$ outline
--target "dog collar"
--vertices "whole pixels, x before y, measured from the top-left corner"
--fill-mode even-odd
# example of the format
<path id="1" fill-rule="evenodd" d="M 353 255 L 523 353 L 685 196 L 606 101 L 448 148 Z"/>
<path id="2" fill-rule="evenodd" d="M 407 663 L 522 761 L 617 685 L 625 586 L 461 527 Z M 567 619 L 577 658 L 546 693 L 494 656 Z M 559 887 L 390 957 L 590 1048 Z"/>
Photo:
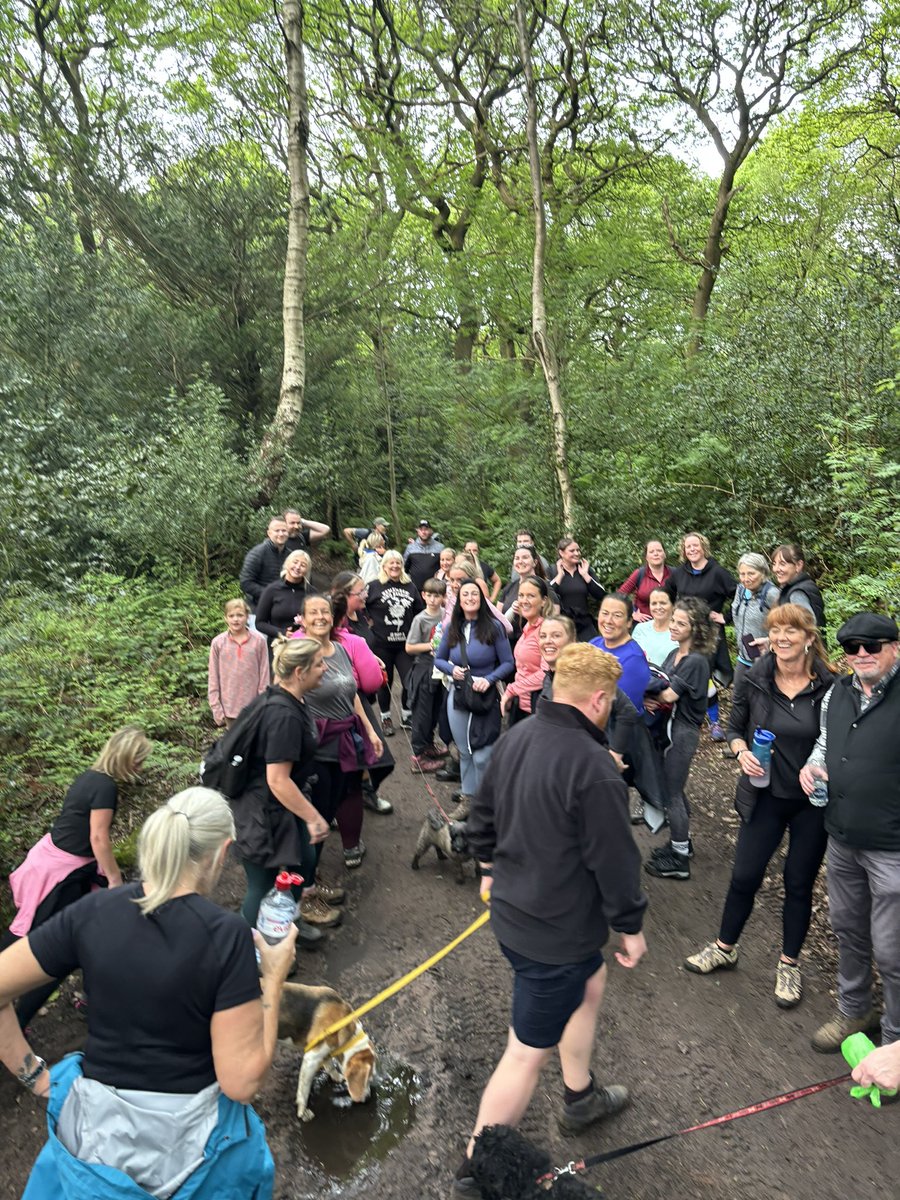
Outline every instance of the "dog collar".
<path id="1" fill-rule="evenodd" d="M 342 1067 L 346 1067 L 347 1060 L 360 1050 L 371 1046 L 370 1040 L 364 1030 L 360 1029 L 358 1033 L 353 1036 L 349 1040 L 338 1047 L 331 1053 L 330 1057 L 335 1058 L 340 1058 L 342 1062 Z"/>

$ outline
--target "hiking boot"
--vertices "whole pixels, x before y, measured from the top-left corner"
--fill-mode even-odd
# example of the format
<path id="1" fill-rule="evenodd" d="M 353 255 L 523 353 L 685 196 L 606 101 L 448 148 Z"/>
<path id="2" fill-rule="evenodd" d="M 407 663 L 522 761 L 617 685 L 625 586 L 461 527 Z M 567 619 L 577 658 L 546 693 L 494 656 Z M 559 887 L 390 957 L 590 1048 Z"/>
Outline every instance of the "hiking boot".
<path id="1" fill-rule="evenodd" d="M 330 906 L 339 905 L 343 904 L 346 898 L 346 892 L 344 888 L 326 883 L 320 879 L 317 879 L 314 888 L 310 889 L 308 893 L 317 896 Z"/>
<path id="2" fill-rule="evenodd" d="M 328 905 L 320 895 L 316 894 L 311 895 L 305 894 L 301 899 L 300 914 L 303 920 L 313 926 L 330 927 L 339 925 L 342 920 L 342 914 L 339 910 Z"/>
<path id="3" fill-rule="evenodd" d="M 448 812 L 448 818 L 452 821 L 464 821 L 468 819 L 470 812 L 472 797 L 461 793 L 458 802 L 455 807 Z"/>
<path id="4" fill-rule="evenodd" d="M 877 1030 L 880 1024 L 880 1014 L 874 1008 L 860 1018 L 847 1016 L 840 1012 L 832 1019 L 821 1026 L 811 1038 L 811 1048 L 820 1053 L 833 1053 L 840 1050 L 842 1042 L 848 1037 L 859 1032 L 871 1033 Z"/>
<path id="5" fill-rule="evenodd" d="M 382 815 L 386 815 L 393 812 L 393 805 L 388 801 L 380 796 L 371 783 L 364 783 L 362 790 L 363 801 L 364 807 L 375 813 Z"/>
<path id="6" fill-rule="evenodd" d="M 436 760 L 428 757 L 424 754 L 418 755 L 412 754 L 410 762 L 412 772 L 422 774 L 432 772 L 438 772 L 441 768 L 442 764 L 441 760 Z"/>
<path id="7" fill-rule="evenodd" d="M 343 851 L 344 865 L 349 869 L 355 869 L 360 867 L 366 852 L 366 848 L 361 839 L 357 846 Z"/>
<path id="8" fill-rule="evenodd" d="M 711 739 L 715 742 L 725 742 L 726 736 L 721 726 L 720 722 L 716 721 L 711 723 L 710 728 L 710 733 Z"/>
<path id="9" fill-rule="evenodd" d="M 306 950 L 311 951 L 319 948 L 321 944 L 325 939 L 325 935 L 322 930 L 312 925 L 301 919 L 295 922 L 298 929 L 298 935 L 296 945 Z"/>
<path id="10" fill-rule="evenodd" d="M 707 974 L 719 969 L 733 969 L 738 963 L 738 950 L 736 946 L 729 950 L 725 950 L 714 941 L 702 948 L 699 952 L 686 958 L 683 964 L 686 970 L 700 974 Z"/>
<path id="11" fill-rule="evenodd" d="M 385 737 L 392 737 L 395 735 L 395 731 L 391 716 L 382 716 L 381 719 L 382 732 Z"/>
<path id="12" fill-rule="evenodd" d="M 654 859 L 667 854 L 671 847 L 669 843 L 658 847 L 652 851 L 650 857 Z M 694 858 L 694 848 L 692 838 L 688 837 L 688 847 L 687 856 L 690 860 Z"/>
<path id="13" fill-rule="evenodd" d="M 459 765 L 452 758 L 447 760 L 444 766 L 436 772 L 435 778 L 443 782 L 458 782 L 462 779 Z"/>
<path id="14" fill-rule="evenodd" d="M 690 865 L 689 856 L 677 852 L 669 846 L 663 848 L 650 857 L 644 865 L 645 871 L 655 877 L 682 880 L 690 879 Z"/>
<path id="15" fill-rule="evenodd" d="M 795 1006 L 800 1002 L 802 995 L 802 979 L 800 970 L 797 965 L 780 960 L 777 964 L 776 971 L 774 994 L 777 1005 L 782 1008 L 790 1008 Z"/>
<path id="16" fill-rule="evenodd" d="M 595 1088 L 586 1096 L 572 1103 L 564 1104 L 563 1111 L 557 1120 L 559 1131 L 565 1135 L 576 1134 L 598 1121 L 622 1111 L 630 1102 L 630 1096 L 627 1088 L 621 1085 L 612 1085 L 602 1088 Z"/>

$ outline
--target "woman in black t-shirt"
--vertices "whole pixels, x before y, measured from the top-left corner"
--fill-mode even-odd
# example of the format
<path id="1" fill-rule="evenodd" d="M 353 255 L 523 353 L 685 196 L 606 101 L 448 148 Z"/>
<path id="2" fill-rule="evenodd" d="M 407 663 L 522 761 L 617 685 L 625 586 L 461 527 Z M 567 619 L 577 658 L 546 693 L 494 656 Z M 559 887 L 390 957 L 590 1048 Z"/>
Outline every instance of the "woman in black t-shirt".
<path id="1" fill-rule="evenodd" d="M 2 950 L 62 909 L 80 899 L 95 886 L 119 887 L 123 880 L 112 849 L 110 831 L 117 807 L 120 784 L 134 783 L 152 745 L 141 730 L 130 725 L 115 732 L 105 744 L 93 766 L 75 779 L 64 798 L 63 808 L 48 833 L 29 852 L 27 858 L 9 877 L 18 913 L 0 943 Z M 57 986 L 56 981 L 20 998 L 16 1011 L 23 1029 Z"/>
<path id="2" fill-rule="evenodd" d="M 66 1197 L 74 1177 L 85 1195 L 85 1176 L 97 1174 L 96 1195 L 124 1194 L 127 1185 L 108 1173 L 119 1170 L 145 1190 L 168 1196 L 190 1178 L 198 1195 L 238 1194 L 256 1197 L 273 1172 L 262 1123 L 246 1106 L 262 1084 L 274 1057 L 282 986 L 294 957 L 294 926 L 282 942 L 270 947 L 238 917 L 209 900 L 235 830 L 227 801 L 211 789 L 191 788 L 177 795 L 148 819 L 140 834 L 139 859 L 143 882 L 92 894 L 65 909 L 0 955 L 0 1060 L 35 1095 L 50 1099 L 49 1118 L 56 1135 L 43 1149 L 32 1172 L 29 1194 Z M 81 968 L 91 997 L 84 1055 L 67 1057 L 50 1071 L 30 1050 L 9 1005 L 15 994 Z M 259 978 L 253 943 L 259 953 Z"/>
<path id="3" fill-rule="evenodd" d="M 671 841 L 668 845 L 656 849 L 644 867 L 648 873 L 663 878 L 686 879 L 690 877 L 689 861 L 692 851 L 689 833 L 690 807 L 684 789 L 699 740 L 700 729 L 706 715 L 710 668 L 709 655 L 714 649 L 718 631 L 711 619 L 709 607 L 697 598 L 675 602 L 669 630 L 676 647 L 661 666 L 670 685 L 659 693 L 655 701 L 645 701 L 645 710 L 654 712 L 661 702 L 674 705 L 668 726 L 669 744 L 664 753 L 663 766 Z"/>
<path id="4" fill-rule="evenodd" d="M 304 550 L 297 550 L 287 556 L 281 569 L 281 578 L 263 588 L 256 610 L 256 629 L 271 641 L 279 635 L 295 630 L 300 623 L 298 619 L 305 596 L 315 590 L 309 579 L 311 564 L 310 556 Z"/>
<path id="5" fill-rule="evenodd" d="M 300 788 L 314 771 L 317 740 L 313 721 L 303 700 L 307 694 L 320 686 L 326 669 L 320 644 L 307 638 L 278 638 L 273 649 L 273 672 L 277 682 L 267 690 L 265 706 L 254 746 L 249 785 L 245 794 L 233 803 L 237 828 L 236 845 L 247 879 L 247 890 L 240 909 L 247 923 L 254 927 L 261 899 L 273 887 L 276 874 L 284 868 L 301 875 L 309 887 L 315 874 L 315 847 L 328 836 L 328 824 Z M 299 929 L 303 941 L 310 946 L 321 940 L 320 932 L 305 924 Z M 296 901 L 301 899 L 301 885 L 293 889 Z"/>

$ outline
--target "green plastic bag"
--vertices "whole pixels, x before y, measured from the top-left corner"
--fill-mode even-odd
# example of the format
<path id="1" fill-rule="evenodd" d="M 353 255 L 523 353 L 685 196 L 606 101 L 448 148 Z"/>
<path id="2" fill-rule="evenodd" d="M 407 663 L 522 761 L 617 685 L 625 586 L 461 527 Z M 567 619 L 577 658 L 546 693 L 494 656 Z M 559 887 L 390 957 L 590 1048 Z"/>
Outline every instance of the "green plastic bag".
<path id="1" fill-rule="evenodd" d="M 865 1033 L 856 1033 L 845 1039 L 841 1046 L 842 1054 L 852 1070 L 872 1051 L 876 1048 L 873 1043 Z M 850 1088 L 850 1093 L 853 1098 L 864 1098 L 868 1097 L 873 1107 L 881 1108 L 881 1095 L 882 1089 L 875 1085 L 855 1085 Z M 897 1094 L 895 1089 L 884 1089 L 885 1096 L 893 1096 Z"/>

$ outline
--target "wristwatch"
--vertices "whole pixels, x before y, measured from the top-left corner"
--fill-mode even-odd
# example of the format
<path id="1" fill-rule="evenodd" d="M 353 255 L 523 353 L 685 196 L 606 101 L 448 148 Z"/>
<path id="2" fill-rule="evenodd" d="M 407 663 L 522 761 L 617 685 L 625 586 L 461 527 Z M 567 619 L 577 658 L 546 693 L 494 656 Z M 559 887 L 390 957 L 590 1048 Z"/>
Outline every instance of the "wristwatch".
<path id="1" fill-rule="evenodd" d="M 46 1061 L 37 1055 L 30 1052 L 26 1055 L 23 1065 L 16 1074 L 17 1080 L 29 1090 L 33 1090 L 35 1084 L 47 1067 Z"/>

